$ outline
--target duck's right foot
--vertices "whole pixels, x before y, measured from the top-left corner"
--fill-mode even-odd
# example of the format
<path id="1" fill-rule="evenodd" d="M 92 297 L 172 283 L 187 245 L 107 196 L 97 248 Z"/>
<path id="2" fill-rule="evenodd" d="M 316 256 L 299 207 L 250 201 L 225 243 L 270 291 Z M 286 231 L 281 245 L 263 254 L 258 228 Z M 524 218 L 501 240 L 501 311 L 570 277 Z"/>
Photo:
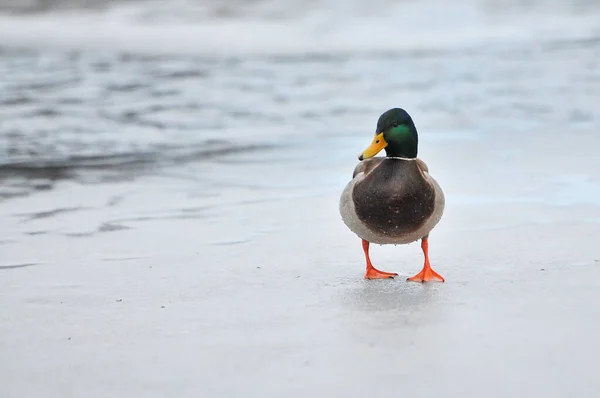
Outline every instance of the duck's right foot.
<path id="1" fill-rule="evenodd" d="M 370 267 L 369 269 L 368 267 L 365 275 L 365 279 L 389 279 L 399 275 L 397 273 L 393 273 L 380 271 L 374 268 L 375 267 Z"/>

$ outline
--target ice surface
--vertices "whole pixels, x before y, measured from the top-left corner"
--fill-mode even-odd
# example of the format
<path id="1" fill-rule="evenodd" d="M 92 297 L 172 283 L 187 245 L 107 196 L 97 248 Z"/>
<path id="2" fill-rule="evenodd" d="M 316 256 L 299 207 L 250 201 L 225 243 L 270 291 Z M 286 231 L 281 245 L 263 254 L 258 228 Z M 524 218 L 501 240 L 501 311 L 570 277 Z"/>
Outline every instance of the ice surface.
<path id="1" fill-rule="evenodd" d="M 595 397 L 598 386 L 594 364 L 600 348 L 594 339 L 598 323 L 599 255 L 596 242 L 600 227 L 597 138 L 591 135 L 578 136 L 573 142 L 581 151 L 556 163 L 556 142 L 546 147 L 544 135 L 523 139 L 523 148 L 536 159 L 525 156 L 504 162 L 503 139 L 464 144 L 458 153 L 444 144 L 429 143 L 423 157 L 448 194 L 448 211 L 430 241 L 434 267 L 447 278 L 446 284 L 414 285 L 403 280 L 420 269 L 422 261 L 419 246 L 372 248 L 372 258 L 383 269 L 400 273 L 394 281 L 363 281 L 363 260 L 359 241 L 343 226 L 337 212 L 337 198 L 354 165 L 355 145 L 337 147 L 345 159 L 334 162 L 315 157 L 310 147 L 290 152 L 325 168 L 307 167 L 303 163 L 278 161 L 236 166 L 215 162 L 198 182 L 157 177 L 140 179 L 136 184 L 110 183 L 89 186 L 65 183 L 52 190 L 2 205 L 3 230 L 0 326 L 0 389 L 5 397 L 48 397 L 213 396 L 334 396 L 357 397 L 370 394 L 382 397 L 487 396 Z M 564 202 L 563 192 L 573 186 L 584 201 Z M 582 186 L 580 179 L 596 182 Z"/>

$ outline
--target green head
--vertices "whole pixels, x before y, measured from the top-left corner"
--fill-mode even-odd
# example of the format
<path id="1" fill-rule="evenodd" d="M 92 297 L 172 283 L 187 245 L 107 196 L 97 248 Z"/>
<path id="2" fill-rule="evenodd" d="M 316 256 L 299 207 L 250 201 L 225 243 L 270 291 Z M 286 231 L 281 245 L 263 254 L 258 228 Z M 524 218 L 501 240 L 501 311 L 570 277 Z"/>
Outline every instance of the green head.
<path id="1" fill-rule="evenodd" d="M 399 108 L 394 108 L 387 111 L 381 115 L 378 121 L 374 139 L 371 145 L 359 156 L 359 160 L 370 158 L 374 156 L 385 148 L 386 152 L 386 156 L 391 157 L 416 158 L 418 149 L 418 136 L 416 128 L 412 119 L 408 113 L 403 109 Z"/>

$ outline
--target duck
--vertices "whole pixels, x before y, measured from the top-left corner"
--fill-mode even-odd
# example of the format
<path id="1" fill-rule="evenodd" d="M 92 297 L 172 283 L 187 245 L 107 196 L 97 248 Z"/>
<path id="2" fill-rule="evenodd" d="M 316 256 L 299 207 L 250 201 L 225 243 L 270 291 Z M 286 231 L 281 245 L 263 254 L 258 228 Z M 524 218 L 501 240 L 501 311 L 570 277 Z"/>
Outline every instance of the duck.
<path id="1" fill-rule="evenodd" d="M 439 184 L 430 174 L 427 164 L 418 157 L 418 134 L 412 117 L 403 108 L 392 108 L 383 113 L 378 119 L 374 138 L 371 144 L 360 154 L 351 179 L 343 190 L 339 202 L 339 210 L 343 221 L 350 231 L 361 239 L 366 262 L 365 279 L 384 279 L 397 277 L 397 273 L 380 271 L 373 266 L 369 254 L 370 244 L 389 245 L 406 245 L 420 240 L 425 263 L 421 271 L 407 280 L 413 282 L 445 281 L 443 277 L 432 269 L 429 256 L 429 235 L 441 220 L 445 207 L 445 195 Z M 375 156 L 384 149 L 386 157 Z"/>

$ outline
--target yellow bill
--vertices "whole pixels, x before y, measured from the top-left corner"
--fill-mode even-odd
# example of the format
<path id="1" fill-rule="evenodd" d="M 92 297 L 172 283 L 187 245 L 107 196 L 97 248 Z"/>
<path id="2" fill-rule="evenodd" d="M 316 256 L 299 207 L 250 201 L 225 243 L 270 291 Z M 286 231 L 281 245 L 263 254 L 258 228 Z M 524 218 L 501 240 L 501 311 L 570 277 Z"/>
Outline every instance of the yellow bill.
<path id="1" fill-rule="evenodd" d="M 362 153 L 359 157 L 359 160 L 362 160 L 370 158 L 376 155 L 383 149 L 388 145 L 383 136 L 383 132 L 375 136 L 373 141 Z"/>

